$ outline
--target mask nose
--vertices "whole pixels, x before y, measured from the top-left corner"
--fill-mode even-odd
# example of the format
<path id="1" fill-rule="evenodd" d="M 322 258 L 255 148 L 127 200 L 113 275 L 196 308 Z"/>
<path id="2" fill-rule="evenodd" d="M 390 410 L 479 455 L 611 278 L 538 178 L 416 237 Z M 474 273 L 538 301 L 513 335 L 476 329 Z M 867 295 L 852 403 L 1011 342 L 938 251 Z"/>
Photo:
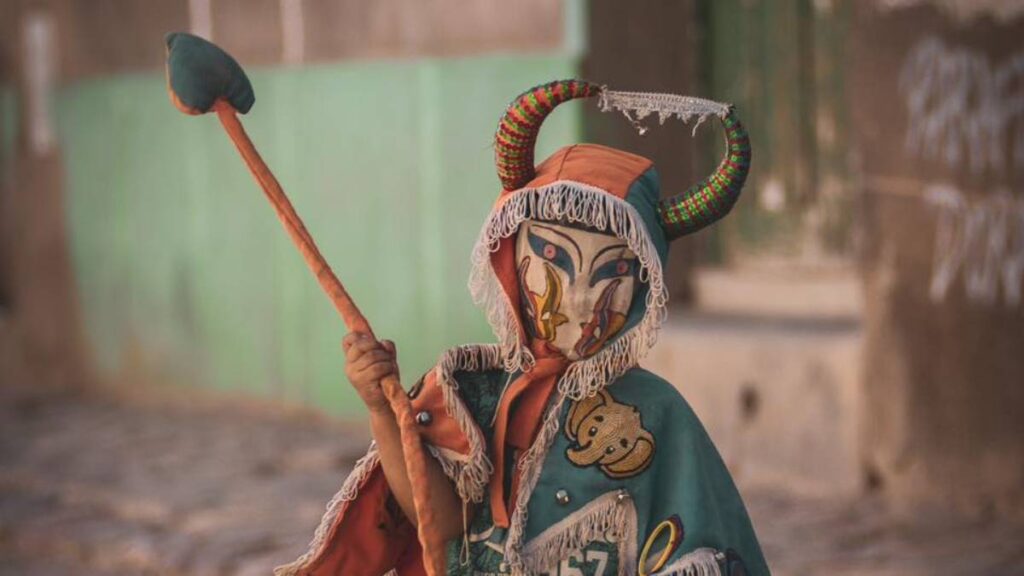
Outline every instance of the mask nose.
<path id="1" fill-rule="evenodd" d="M 566 300 L 565 313 L 570 319 L 570 323 L 574 328 L 578 329 L 580 323 L 585 323 L 589 318 L 593 308 L 595 296 L 592 290 L 587 289 L 582 286 L 573 286 L 566 295 Z"/>
<path id="2" fill-rule="evenodd" d="M 571 360 L 577 359 L 578 355 L 574 349 L 575 344 L 580 340 L 583 334 L 583 328 L 592 316 L 595 295 L 583 286 L 578 285 L 568 288 L 563 297 L 563 305 L 560 311 L 570 320 L 559 329 L 556 345 Z"/>

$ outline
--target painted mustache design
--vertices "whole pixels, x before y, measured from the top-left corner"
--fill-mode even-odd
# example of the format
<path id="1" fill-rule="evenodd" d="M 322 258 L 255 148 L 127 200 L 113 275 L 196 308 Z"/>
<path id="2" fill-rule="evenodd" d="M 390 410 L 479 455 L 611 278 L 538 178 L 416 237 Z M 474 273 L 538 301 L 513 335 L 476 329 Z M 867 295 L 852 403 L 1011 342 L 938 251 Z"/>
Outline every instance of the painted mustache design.
<path id="1" fill-rule="evenodd" d="M 545 289 L 544 294 L 538 294 L 529 289 L 526 282 L 526 271 L 530 264 L 530 256 L 522 258 L 518 270 L 521 297 L 527 325 L 533 337 L 547 341 L 553 341 L 557 335 L 558 327 L 569 322 L 569 318 L 560 312 L 561 304 L 564 292 L 561 279 L 553 267 L 544 261 Z M 626 326 L 626 315 L 612 309 L 615 294 L 622 284 L 622 279 L 613 279 L 602 291 L 594 306 L 590 320 L 580 324 L 582 331 L 580 339 L 575 343 L 573 350 L 580 359 L 593 355 Z"/>
<path id="2" fill-rule="evenodd" d="M 526 271 L 530 262 L 530 256 L 523 258 L 518 270 L 518 275 L 520 282 L 520 290 L 527 319 L 526 323 L 535 338 L 547 341 L 551 341 L 556 337 L 557 327 L 568 322 L 568 318 L 559 312 L 563 291 L 561 281 L 551 265 L 545 262 L 544 266 L 545 274 L 545 291 L 543 295 L 539 295 L 531 291 L 526 284 Z"/>
<path id="3" fill-rule="evenodd" d="M 582 336 L 573 349 L 582 358 L 587 357 L 597 352 L 602 346 L 622 329 L 626 323 L 626 316 L 611 309 L 614 294 L 622 283 L 621 279 L 615 279 L 606 286 L 595 304 L 592 317 L 590 321 L 581 325 L 583 329 Z"/>

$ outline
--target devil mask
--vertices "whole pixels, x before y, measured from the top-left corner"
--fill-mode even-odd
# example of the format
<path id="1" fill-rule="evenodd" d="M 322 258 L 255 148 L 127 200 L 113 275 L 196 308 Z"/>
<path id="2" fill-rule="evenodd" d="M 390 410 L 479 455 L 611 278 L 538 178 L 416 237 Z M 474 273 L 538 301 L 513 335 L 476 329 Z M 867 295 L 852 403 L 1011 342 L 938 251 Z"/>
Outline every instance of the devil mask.
<path id="1" fill-rule="evenodd" d="M 751 163 L 748 138 L 730 105 L 678 95 L 610 91 L 591 83 L 571 80 L 548 83 L 528 90 L 512 101 L 499 123 L 495 141 L 496 166 L 503 190 L 485 223 L 473 252 L 469 287 L 476 303 L 485 310 L 498 341 L 505 370 L 531 371 L 537 351 L 555 352 L 571 362 L 557 385 L 573 399 L 589 396 L 637 364 L 652 346 L 666 311 L 667 292 L 663 270 L 670 242 L 707 227 L 728 213 L 737 199 Z M 717 169 L 688 190 L 662 195 L 659 179 L 650 159 L 595 144 L 577 144 L 561 148 L 537 166 L 534 162 L 534 146 L 544 119 L 555 107 L 569 100 L 596 97 L 601 110 L 618 111 L 637 127 L 648 118 L 660 123 L 674 116 L 684 121 L 717 118 L 723 125 L 727 151 Z"/>
<path id="2" fill-rule="evenodd" d="M 614 235 L 587 229 L 531 220 L 523 223 L 517 234 L 516 247 L 517 274 L 520 290 L 521 319 L 531 337 L 545 342 L 570 360 L 577 360 L 591 356 L 624 328 L 637 281 L 638 259 L 625 242 Z"/>

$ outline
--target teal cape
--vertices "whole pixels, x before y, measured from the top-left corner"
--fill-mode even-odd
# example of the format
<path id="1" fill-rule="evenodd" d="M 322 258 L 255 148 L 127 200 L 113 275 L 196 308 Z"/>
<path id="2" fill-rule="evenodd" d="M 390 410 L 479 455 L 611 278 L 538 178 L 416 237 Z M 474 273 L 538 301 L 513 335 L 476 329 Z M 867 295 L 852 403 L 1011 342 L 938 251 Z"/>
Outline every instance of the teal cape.
<path id="1" fill-rule="evenodd" d="M 597 466 L 581 467 L 568 460 L 567 453 L 573 443 L 566 431 L 571 404 L 560 409 L 559 432 L 545 458 L 542 471 L 530 501 L 526 529 L 526 548 L 542 549 L 548 540 L 556 539 L 574 523 L 602 523 L 601 510 L 611 495 L 612 507 L 632 508 L 624 513 L 608 515 L 636 525 L 610 527 L 618 535 L 608 538 L 603 534 L 569 553 L 542 572 L 554 576 L 606 576 L 638 573 L 639 554 L 659 524 L 674 518 L 682 528 L 681 542 L 662 559 L 668 543 L 667 530 L 655 539 L 645 560 L 650 567 L 661 558 L 661 570 L 647 574 L 681 574 L 766 575 L 770 574 L 741 498 L 719 454 L 697 416 L 675 387 L 649 371 L 634 367 L 605 389 L 616 403 L 638 409 L 643 427 L 651 433 L 655 447 L 652 463 L 642 471 L 626 478 L 611 478 Z M 477 506 L 469 532 L 468 562 L 461 539 L 448 543 L 449 575 L 508 574 L 508 563 L 501 552 L 508 530 L 491 528 L 487 498 Z M 490 423 L 508 375 L 501 370 L 456 373 L 461 397 L 478 422 Z M 483 431 L 489 442 L 492 430 L 485 426 Z M 625 536 L 636 539 L 632 542 L 615 541 Z"/>
<path id="2" fill-rule="evenodd" d="M 530 479 L 530 466 L 509 462 L 504 469 L 519 474 L 520 489 L 527 491 L 518 529 L 515 512 L 510 529 L 493 526 L 487 497 L 475 505 L 473 520 L 464 540 L 448 544 L 449 574 L 500 574 L 512 571 L 563 576 L 606 576 L 616 574 L 707 575 L 712 574 L 768 576 L 769 571 L 741 498 L 728 471 L 704 427 L 674 385 L 636 366 L 660 325 L 666 298 L 662 270 L 667 261 L 668 242 L 659 222 L 660 180 L 649 160 L 593 144 L 563 148 L 539 167 L 537 180 L 498 204 L 484 228 L 474 256 L 476 280 L 470 279 L 476 302 L 487 311 L 499 340 L 508 348 L 508 328 L 495 321 L 495 313 L 514 292 L 501 282 L 509 276 L 500 252 L 510 248 L 502 243 L 525 218 L 601 227 L 627 241 L 647 272 L 631 304 L 626 329 L 593 358 L 576 361 L 595 365 L 586 370 L 567 371 L 551 404 L 558 430 L 544 450 L 544 432 L 532 448 L 542 460 L 535 482 Z M 452 370 L 449 384 L 490 446 L 494 413 L 504 387 L 512 380 L 506 355 L 504 365 L 473 364 L 473 370 Z M 485 280 L 497 275 L 497 296 L 487 293 Z"/>

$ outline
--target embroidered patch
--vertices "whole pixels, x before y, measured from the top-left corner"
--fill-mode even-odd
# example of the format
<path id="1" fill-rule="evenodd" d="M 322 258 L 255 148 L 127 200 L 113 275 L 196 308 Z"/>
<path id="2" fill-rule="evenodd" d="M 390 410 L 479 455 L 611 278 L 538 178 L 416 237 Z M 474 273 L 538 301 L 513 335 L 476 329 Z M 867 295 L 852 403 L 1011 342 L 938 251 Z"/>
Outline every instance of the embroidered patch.
<path id="1" fill-rule="evenodd" d="M 638 576 L 645 576 L 656 573 L 666 565 L 673 554 L 681 544 L 685 536 L 684 528 L 681 520 L 677 515 L 673 515 L 658 524 L 648 537 L 643 547 L 638 564 Z"/>
<path id="2" fill-rule="evenodd" d="M 605 390 L 601 390 L 596 395 L 574 402 L 570 409 L 566 423 L 565 432 L 571 443 L 566 452 L 568 458 L 575 466 L 584 467 L 599 465 L 603 473 L 613 479 L 627 478 L 643 472 L 651 463 L 655 450 L 655 440 L 652 434 L 643 427 L 641 416 L 636 407 L 618 402 Z"/>
<path id="3" fill-rule="evenodd" d="M 540 576 L 612 576 L 620 573 L 618 565 L 618 554 L 615 543 L 603 540 L 596 540 L 591 542 L 582 550 L 569 552 L 565 558 L 555 566 L 550 567 L 545 571 L 540 573 Z"/>

